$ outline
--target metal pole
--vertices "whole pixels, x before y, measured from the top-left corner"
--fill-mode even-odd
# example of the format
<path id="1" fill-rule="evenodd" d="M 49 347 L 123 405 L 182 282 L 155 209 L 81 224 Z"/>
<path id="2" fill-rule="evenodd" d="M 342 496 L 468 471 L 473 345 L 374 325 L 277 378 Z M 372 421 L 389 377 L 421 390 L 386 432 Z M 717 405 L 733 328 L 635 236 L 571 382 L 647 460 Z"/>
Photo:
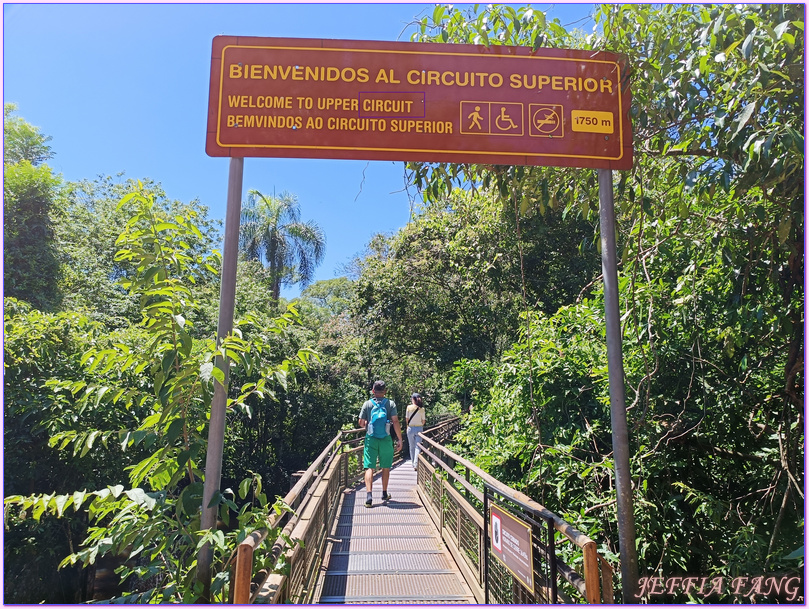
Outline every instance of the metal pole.
<path id="1" fill-rule="evenodd" d="M 489 510 L 488 487 L 484 481 L 483 508 L 483 519 L 484 541 L 483 546 L 484 570 L 484 604 L 489 605 L 489 525 L 490 521 Z"/>
<path id="2" fill-rule="evenodd" d="M 621 563 L 623 603 L 633 603 L 637 601 L 638 579 L 638 568 L 629 454 L 628 432 L 626 415 L 618 288 L 612 171 L 599 168 L 598 173 L 601 235 L 602 263 L 604 287 L 607 348 L 613 448 L 617 497 L 617 515 Z"/>
<path id="3" fill-rule="evenodd" d="M 236 276 L 244 162 L 244 158 L 231 158 L 229 171 L 226 215 L 220 290 L 220 303 L 217 336 L 217 346 L 232 332 L 235 303 Z M 215 380 L 211 411 L 206 461 L 201 522 L 201 530 L 213 529 L 216 524 L 218 506 L 208 507 L 214 495 L 219 489 L 221 477 L 227 394 L 226 389 L 229 379 L 229 360 L 218 355 L 214 365 L 225 372 L 225 386 Z M 212 548 L 207 544 L 199 551 L 197 578 L 203 585 L 205 599 L 209 600 L 211 576 Z"/>

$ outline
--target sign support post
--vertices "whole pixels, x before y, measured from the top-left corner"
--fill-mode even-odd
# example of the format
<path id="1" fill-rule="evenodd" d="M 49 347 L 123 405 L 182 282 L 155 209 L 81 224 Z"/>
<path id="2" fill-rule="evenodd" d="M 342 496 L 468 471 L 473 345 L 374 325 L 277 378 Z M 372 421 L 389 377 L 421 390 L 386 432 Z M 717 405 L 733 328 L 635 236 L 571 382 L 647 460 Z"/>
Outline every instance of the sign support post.
<path id="1" fill-rule="evenodd" d="M 625 402 L 624 371 L 622 357 L 622 342 L 618 290 L 613 186 L 611 169 L 598 169 L 599 197 L 603 280 L 604 284 L 605 310 L 611 421 L 617 497 L 617 517 L 620 549 L 623 603 L 635 602 L 638 586 L 638 569 L 631 477 L 629 459 L 628 433 Z"/>
<path id="2" fill-rule="evenodd" d="M 229 171 L 222 268 L 221 274 L 219 314 L 217 336 L 217 348 L 232 331 L 235 306 L 236 273 L 238 254 L 238 243 L 243 182 L 244 158 L 231 157 Z M 217 515 L 217 506 L 209 506 L 215 494 L 219 489 L 221 478 L 227 398 L 227 387 L 229 380 L 229 359 L 218 355 L 215 360 L 215 366 L 224 372 L 225 382 L 224 386 L 214 379 L 214 394 L 212 400 L 205 471 L 201 523 L 201 530 L 209 530 L 215 528 Z M 203 596 L 209 601 L 211 576 L 212 550 L 209 543 L 201 548 L 198 557 L 197 579 L 203 584 Z"/>

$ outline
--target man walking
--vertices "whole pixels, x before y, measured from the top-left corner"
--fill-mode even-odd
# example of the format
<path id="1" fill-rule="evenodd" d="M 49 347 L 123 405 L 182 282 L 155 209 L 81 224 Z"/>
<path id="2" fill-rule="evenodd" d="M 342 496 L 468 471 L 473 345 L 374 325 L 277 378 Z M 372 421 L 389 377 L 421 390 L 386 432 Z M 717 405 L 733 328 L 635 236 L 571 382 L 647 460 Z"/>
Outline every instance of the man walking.
<path id="1" fill-rule="evenodd" d="M 401 429 L 395 403 L 385 397 L 387 389 L 384 381 L 376 380 L 373 386 L 373 398 L 364 403 L 359 414 L 359 425 L 366 430 L 363 459 L 363 464 L 366 469 L 365 480 L 367 495 L 365 506 L 369 508 L 373 505 L 372 493 L 374 469 L 378 461 L 382 471 L 382 500 L 386 501 L 390 499 L 387 489 L 394 454 L 394 450 L 391 434 L 391 426 L 395 432 L 397 445 L 396 450 L 402 450 Z"/>

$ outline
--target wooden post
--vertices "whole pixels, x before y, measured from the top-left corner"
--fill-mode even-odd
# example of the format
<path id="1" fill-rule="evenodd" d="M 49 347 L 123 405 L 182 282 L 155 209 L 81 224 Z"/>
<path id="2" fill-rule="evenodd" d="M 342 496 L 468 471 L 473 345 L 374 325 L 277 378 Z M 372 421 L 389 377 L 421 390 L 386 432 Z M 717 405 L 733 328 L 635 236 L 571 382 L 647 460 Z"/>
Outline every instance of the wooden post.
<path id="1" fill-rule="evenodd" d="M 584 545 L 583 550 L 583 555 L 584 563 L 583 567 L 586 590 L 586 602 L 589 604 L 601 604 L 598 556 L 595 542 L 591 542 Z"/>
<path id="2" fill-rule="evenodd" d="M 251 585 L 252 579 L 253 555 L 254 550 L 251 544 L 239 544 L 237 551 L 235 576 L 234 580 L 234 604 L 248 604 L 250 600 Z"/>

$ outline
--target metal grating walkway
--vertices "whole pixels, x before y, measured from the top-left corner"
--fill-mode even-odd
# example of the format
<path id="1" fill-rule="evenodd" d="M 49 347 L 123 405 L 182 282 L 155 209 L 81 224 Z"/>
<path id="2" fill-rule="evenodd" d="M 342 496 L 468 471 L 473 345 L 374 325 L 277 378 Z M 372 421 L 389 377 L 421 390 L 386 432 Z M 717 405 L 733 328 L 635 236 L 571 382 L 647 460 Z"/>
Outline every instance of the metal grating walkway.
<path id="1" fill-rule="evenodd" d="M 446 551 L 437 531 L 416 492 L 416 474 L 408 460 L 392 468 L 388 490 L 393 499 L 386 503 L 381 502 L 381 473 L 374 478 L 374 504 L 371 509 L 364 506 L 366 494 L 364 482 L 344 492 L 340 512 L 327 543 L 315 594 L 316 602 L 327 604 L 474 604 L 475 600 L 450 554 Z"/>

